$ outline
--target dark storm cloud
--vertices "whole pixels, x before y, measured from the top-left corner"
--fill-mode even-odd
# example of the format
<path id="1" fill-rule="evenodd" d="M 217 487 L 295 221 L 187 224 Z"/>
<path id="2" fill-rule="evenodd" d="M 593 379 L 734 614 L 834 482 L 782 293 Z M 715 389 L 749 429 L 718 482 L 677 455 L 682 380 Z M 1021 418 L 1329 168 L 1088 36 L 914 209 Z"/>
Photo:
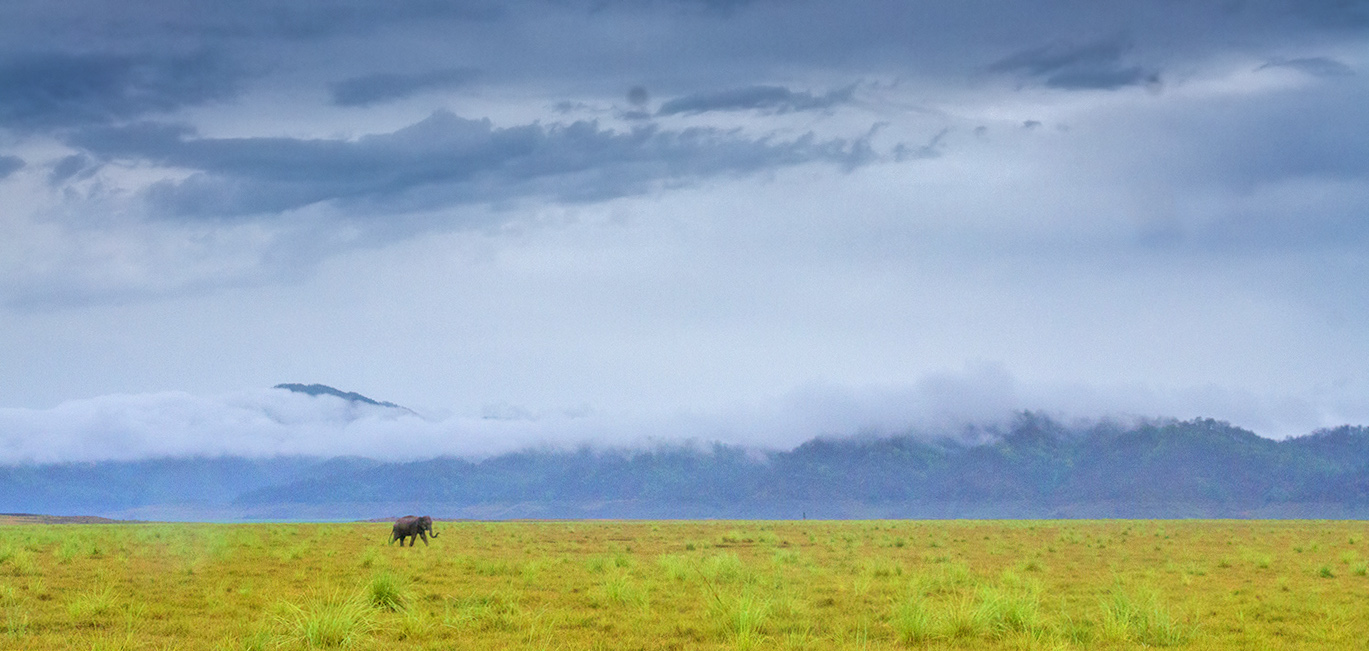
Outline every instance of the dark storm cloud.
<path id="1" fill-rule="evenodd" d="M 1307 58 L 1283 59 L 1276 59 L 1261 66 L 1256 70 L 1281 69 L 1292 69 L 1315 77 L 1326 78 L 1344 77 L 1354 75 L 1354 70 L 1349 66 L 1337 60 L 1327 57 L 1305 57 Z"/>
<path id="2" fill-rule="evenodd" d="M 340 106 L 365 106 L 377 103 L 402 99 L 424 91 L 454 89 L 468 84 L 478 76 L 478 70 L 470 68 L 451 68 L 413 74 L 385 73 L 349 78 L 330 85 L 333 104 Z"/>
<path id="3" fill-rule="evenodd" d="M 147 114 L 200 103 L 230 95 L 238 76 L 213 57 L 204 54 L 184 57 L 44 54 L 22 56 L 8 60 L 0 59 L 0 126 L 23 129 L 43 129 L 134 118 Z"/>
<path id="4" fill-rule="evenodd" d="M 173 215 L 225 216 L 277 212 L 330 200 L 359 203 L 384 199 L 389 206 L 459 204 L 541 195 L 571 201 L 603 199 L 644 192 L 658 182 L 675 182 L 819 161 L 852 167 L 869 161 L 872 153 L 864 138 L 819 140 L 811 135 L 789 140 L 747 137 L 735 132 L 701 127 L 675 131 L 646 126 L 623 132 L 601 128 L 596 122 L 495 128 L 489 120 L 469 120 L 441 110 L 422 121 L 392 133 L 366 136 L 355 140 L 307 140 L 287 138 L 200 139 L 184 128 L 154 124 L 87 129 L 70 141 L 102 158 L 138 161 L 199 171 L 185 180 L 158 182 L 148 193 L 153 202 Z"/>
<path id="5" fill-rule="evenodd" d="M 782 112 L 826 109 L 851 100 L 854 90 L 854 86 L 836 90 L 817 96 L 805 91 L 796 92 L 784 87 L 760 85 L 684 96 L 664 102 L 656 114 L 662 116 L 722 111 L 761 110 L 778 113 Z"/>
<path id="6" fill-rule="evenodd" d="M 1087 44 L 1055 43 L 1022 51 L 1002 59 L 989 66 L 989 71 L 1022 75 L 1036 80 L 1049 87 L 1071 90 L 1099 89 L 1104 90 L 1155 83 L 1160 79 L 1158 71 L 1123 63 L 1123 56 L 1130 48 L 1129 43 L 1120 36 Z"/>
<path id="7" fill-rule="evenodd" d="M 0 155 L 0 180 L 4 179 L 25 166 L 26 162 L 20 157 L 9 155 Z"/>

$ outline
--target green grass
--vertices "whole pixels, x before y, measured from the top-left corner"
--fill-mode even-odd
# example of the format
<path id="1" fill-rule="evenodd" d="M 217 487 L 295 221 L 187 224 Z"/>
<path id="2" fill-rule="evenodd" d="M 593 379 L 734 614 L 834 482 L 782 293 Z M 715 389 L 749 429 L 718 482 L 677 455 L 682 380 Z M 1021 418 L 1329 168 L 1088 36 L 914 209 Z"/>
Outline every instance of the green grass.
<path id="1" fill-rule="evenodd" d="M 739 556 L 732 551 L 707 556 L 701 564 L 700 573 L 710 581 L 722 583 L 734 582 L 742 579 L 745 574 L 745 568 Z"/>
<path id="2" fill-rule="evenodd" d="M 366 590 L 366 597 L 372 606 L 391 611 L 398 611 L 404 608 L 406 600 L 401 582 L 393 573 L 387 571 L 376 574 L 368 584 Z"/>
<path id="3" fill-rule="evenodd" d="M 336 594 L 328 598 L 319 600 L 306 607 L 287 604 L 288 614 L 283 619 L 291 640 L 298 642 L 311 649 L 351 648 L 360 644 L 375 627 L 371 608 L 364 600 L 356 597 L 344 597 Z"/>
<path id="4" fill-rule="evenodd" d="M 68 603 L 67 610 L 72 620 L 79 623 L 88 623 L 98 618 L 113 614 L 117 609 L 120 602 L 116 597 L 111 587 L 107 586 L 102 588 L 96 588 L 86 593 L 76 596 L 72 601 Z"/>
<path id="5" fill-rule="evenodd" d="M 633 581 L 626 573 L 615 573 L 604 578 L 600 588 L 607 602 L 614 605 L 622 605 L 643 608 L 647 608 L 648 600 L 646 592 L 635 585 Z"/>
<path id="6" fill-rule="evenodd" d="M 903 599 L 896 604 L 890 620 L 898 641 L 907 644 L 921 643 L 940 637 L 940 632 L 927 599 L 919 595 L 912 595 Z"/>
<path id="7" fill-rule="evenodd" d="M 658 563 L 667 578 L 674 582 L 681 582 L 689 580 L 692 576 L 692 568 L 690 560 L 685 556 L 681 554 L 666 554 L 658 557 Z"/>
<path id="8" fill-rule="evenodd" d="M 1118 641 L 1154 647 L 1171 647 L 1185 644 L 1193 635 L 1193 628 L 1173 617 L 1156 592 L 1148 592 L 1140 596 L 1134 595 L 1119 586 L 1112 591 L 1111 597 L 1102 604 L 1102 628 L 1106 636 Z"/>
<path id="9" fill-rule="evenodd" d="M 438 523 L 443 535 L 428 548 L 386 546 L 386 524 L 210 525 L 183 524 L 0 526 L 0 649 L 456 649 L 815 649 L 1119 649 L 1162 647 L 1201 649 L 1353 648 L 1369 637 L 1369 595 L 1362 523 L 1229 521 L 696 522 Z"/>
<path id="10" fill-rule="evenodd" d="M 718 598 L 714 603 L 713 614 L 720 621 L 724 639 L 730 642 L 738 649 L 759 648 L 766 640 L 764 627 L 770 614 L 771 604 L 769 599 L 757 595 L 748 590 L 734 597 Z"/>

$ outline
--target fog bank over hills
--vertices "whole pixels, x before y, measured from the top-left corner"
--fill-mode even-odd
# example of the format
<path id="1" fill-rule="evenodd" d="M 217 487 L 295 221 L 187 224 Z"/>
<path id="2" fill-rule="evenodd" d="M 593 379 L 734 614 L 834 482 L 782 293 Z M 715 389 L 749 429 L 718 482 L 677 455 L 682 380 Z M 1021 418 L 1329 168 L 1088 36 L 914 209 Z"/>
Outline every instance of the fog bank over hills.
<path id="1" fill-rule="evenodd" d="M 753 439 L 737 444 L 696 436 L 717 422 L 684 416 L 672 428 L 647 430 L 640 421 L 600 431 L 605 421 L 590 414 L 561 414 L 555 422 L 577 424 L 576 437 L 549 442 L 541 428 L 549 418 L 504 406 L 481 418 L 432 418 L 398 405 L 319 385 L 285 385 L 219 400 L 230 415 L 181 438 L 176 437 L 206 403 L 184 393 L 71 403 L 56 410 L 107 424 L 109 437 L 91 440 L 71 436 L 48 449 L 53 455 L 83 453 L 85 458 L 13 461 L 27 440 L 5 430 L 9 465 L 0 466 L 0 511 L 175 520 L 366 519 L 419 511 L 442 517 L 499 518 L 1232 517 L 1369 517 L 1369 428 L 1348 425 L 1277 440 L 1210 418 L 1059 420 L 1041 412 L 1017 411 L 999 421 L 925 420 L 929 428 L 887 432 L 873 425 L 828 436 L 810 431 L 875 411 L 851 401 L 836 407 L 816 396 L 798 399 L 790 413 L 755 418 Z M 141 419 L 113 419 L 114 405 L 137 404 L 142 399 Z M 807 438 L 791 446 L 772 433 L 788 423 Z M 922 397 L 931 404 L 936 392 L 924 386 Z"/>
<path id="2" fill-rule="evenodd" d="M 477 460 L 532 449 L 571 450 L 586 446 L 602 449 L 651 449 L 664 445 L 727 445 L 770 451 L 788 451 L 812 439 L 857 436 L 906 437 L 984 442 L 1007 430 L 1020 412 L 1031 411 L 1077 427 L 1105 421 L 1132 425 L 1160 418 L 1217 418 L 1276 440 L 1342 424 L 1369 424 L 1369 401 L 1296 399 L 1203 388 L 1164 391 L 1140 387 L 1028 386 L 997 366 L 926 376 L 911 386 L 847 387 L 817 384 L 801 386 L 764 402 L 736 404 L 709 410 L 665 406 L 654 412 L 608 413 L 587 406 L 537 408 L 502 402 L 488 403 L 476 413 L 454 413 L 391 402 L 319 384 L 290 384 L 209 396 L 181 392 L 111 395 L 65 402 L 50 409 L 0 408 L 0 464 L 39 464 L 230 456 L 250 459 L 353 456 L 399 463 L 448 456 Z"/>
<path id="3" fill-rule="evenodd" d="M 1369 518 L 1369 428 L 1343 427 L 1276 442 L 1218 421 L 1201 420 L 1123 427 L 1107 424 L 1076 430 L 1032 414 L 1023 414 L 1010 430 L 992 442 L 977 445 L 909 437 L 812 440 L 790 451 L 768 452 L 733 446 L 664 446 L 647 450 L 531 450 L 472 461 L 451 457 L 390 463 L 354 457 L 196 458 L 0 467 L 0 511 L 154 520 L 260 520 L 371 519 L 418 511 L 448 518 L 1063 518 L 1088 517 L 1191 518 L 1196 517 Z"/>

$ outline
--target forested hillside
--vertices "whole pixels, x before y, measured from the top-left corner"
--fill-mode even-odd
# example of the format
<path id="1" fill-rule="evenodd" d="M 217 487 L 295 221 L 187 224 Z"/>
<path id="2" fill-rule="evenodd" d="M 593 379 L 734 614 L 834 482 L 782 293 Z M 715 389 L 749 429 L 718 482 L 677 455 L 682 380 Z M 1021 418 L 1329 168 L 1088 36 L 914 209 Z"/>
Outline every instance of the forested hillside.
<path id="1" fill-rule="evenodd" d="M 221 518 L 383 517 L 397 510 L 420 510 L 447 517 L 1275 517 L 1362 517 L 1369 512 L 1369 428 L 1347 426 L 1277 442 L 1225 423 L 1206 419 L 1124 426 L 1106 422 L 1076 429 L 1028 412 L 986 444 L 914 436 L 812 440 L 792 450 L 764 451 L 717 445 L 707 448 L 681 446 L 639 450 L 528 451 L 477 461 L 441 458 L 405 463 L 383 463 L 361 459 L 169 459 L 140 462 L 0 468 L 0 511 L 150 517 L 162 512 Z"/>

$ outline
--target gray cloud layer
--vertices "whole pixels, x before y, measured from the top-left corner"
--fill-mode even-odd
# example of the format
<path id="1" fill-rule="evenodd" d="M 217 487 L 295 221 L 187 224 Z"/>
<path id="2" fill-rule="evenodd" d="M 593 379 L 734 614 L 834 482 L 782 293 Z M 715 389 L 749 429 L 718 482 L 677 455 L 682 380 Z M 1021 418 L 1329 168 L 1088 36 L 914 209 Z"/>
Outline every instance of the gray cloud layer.
<path id="1" fill-rule="evenodd" d="M 366 106 L 382 102 L 402 99 L 424 91 L 456 89 L 466 85 L 478 77 L 478 71 L 471 68 L 451 68 L 411 74 L 383 73 L 354 77 L 330 84 L 332 102 L 339 106 Z"/>
<path id="2" fill-rule="evenodd" d="M 86 54 L 45 53 L 0 59 L 0 127 L 27 130 L 110 122 L 231 97 L 238 77 L 214 57 L 202 54 L 181 57 L 149 54 L 133 56 Z"/>
<path id="3" fill-rule="evenodd" d="M 1285 68 L 1294 70 L 1318 77 L 1331 78 L 1349 76 L 1355 74 L 1353 69 L 1344 63 L 1329 57 L 1304 57 L 1289 59 L 1277 59 L 1260 66 L 1259 70 L 1263 70 Z"/>
<path id="4" fill-rule="evenodd" d="M 1020 73 L 1039 80 L 1048 87 L 1073 90 L 1114 89 L 1135 85 L 1158 84 L 1160 80 L 1159 72 L 1123 62 L 1123 55 L 1130 48 L 1126 41 L 1118 37 L 1085 44 L 1056 43 L 1019 52 L 996 62 L 988 67 L 993 72 Z"/>
<path id="5" fill-rule="evenodd" d="M 854 86 L 836 90 L 817 96 L 805 91 L 796 92 L 781 86 L 752 86 L 748 87 L 688 95 L 667 101 L 657 110 L 657 115 L 693 114 L 714 111 L 760 110 L 777 112 L 829 109 L 838 104 L 851 101 L 854 90 Z"/>
<path id="6" fill-rule="evenodd" d="M 1027 5 L 999 0 L 907 2 L 874 0 L 845 3 L 795 2 L 591 1 L 409 2 L 399 6 L 377 0 L 221 3 L 156 1 L 131 4 L 97 0 L 76 0 L 56 6 L 35 0 L 9 2 L 6 25 L 0 27 L 0 113 L 11 125 L 33 127 L 117 118 L 223 98 L 242 88 L 242 70 L 295 72 L 297 81 L 331 87 L 336 103 L 361 105 L 462 83 L 462 69 L 480 68 L 488 82 L 597 84 L 616 79 L 622 88 L 645 79 L 660 81 L 677 96 L 717 94 L 728 88 L 777 87 L 775 72 L 811 70 L 953 78 L 990 66 L 1063 89 L 1112 88 L 1146 82 L 1170 64 L 1231 50 L 1271 48 L 1350 37 L 1366 28 L 1364 3 L 1339 0 L 1253 0 L 1237 3 L 1130 3 L 1065 0 Z M 394 72 L 378 75 L 357 72 L 389 68 Z"/>
<path id="7" fill-rule="evenodd" d="M 441 110 L 422 121 L 389 134 L 365 136 L 354 141 L 277 138 L 201 139 L 181 128 L 152 124 L 86 130 L 71 141 L 98 156 L 118 160 L 134 160 L 199 171 L 184 180 L 156 183 L 147 192 L 153 203 L 169 214 L 180 216 L 227 216 L 281 212 L 328 200 L 352 202 L 392 199 L 391 210 L 407 203 L 415 192 L 436 188 L 436 193 L 416 200 L 422 203 L 457 204 L 539 196 L 571 201 L 598 200 L 641 192 L 658 182 L 684 180 L 819 161 L 858 165 L 869 160 L 869 146 L 861 140 L 819 140 L 811 135 L 784 141 L 768 138 L 749 138 L 733 132 L 704 128 L 673 131 L 645 125 L 625 132 L 606 129 L 593 122 L 496 128 L 489 120 L 469 120 Z M 79 163 L 64 161 L 54 173 L 69 176 L 79 169 Z"/>
<path id="8" fill-rule="evenodd" d="M 0 180 L 25 167 L 26 163 L 23 159 L 17 156 L 7 155 L 0 155 Z"/>

